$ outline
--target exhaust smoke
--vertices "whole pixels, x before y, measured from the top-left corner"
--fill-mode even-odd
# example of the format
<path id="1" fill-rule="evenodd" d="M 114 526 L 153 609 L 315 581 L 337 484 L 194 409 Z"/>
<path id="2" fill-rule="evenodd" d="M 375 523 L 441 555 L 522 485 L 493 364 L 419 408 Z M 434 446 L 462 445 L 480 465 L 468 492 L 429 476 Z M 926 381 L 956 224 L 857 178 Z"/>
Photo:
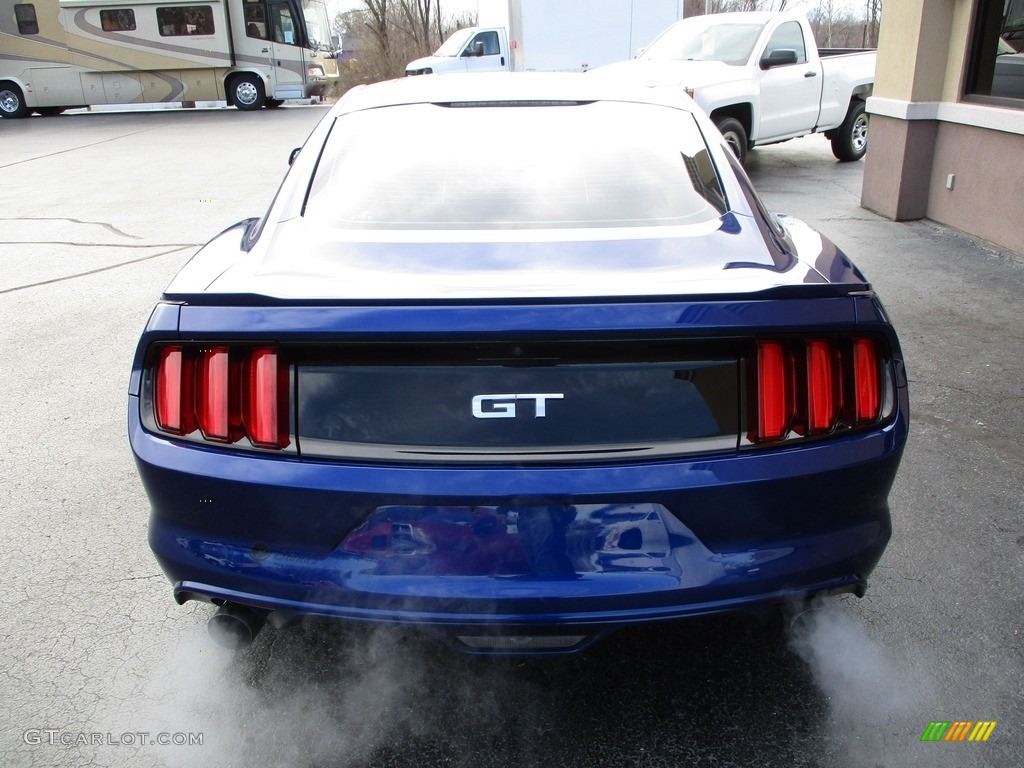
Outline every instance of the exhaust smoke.
<path id="1" fill-rule="evenodd" d="M 819 598 L 793 613 L 789 621 L 790 648 L 808 665 L 816 684 L 827 700 L 831 714 L 824 741 L 836 749 L 836 766 L 887 768 L 918 764 L 927 755 L 921 754 L 920 734 L 928 722 L 935 698 L 932 681 L 926 670 L 918 669 L 910 658 L 901 657 L 872 637 L 863 621 L 843 609 L 849 600 Z"/>

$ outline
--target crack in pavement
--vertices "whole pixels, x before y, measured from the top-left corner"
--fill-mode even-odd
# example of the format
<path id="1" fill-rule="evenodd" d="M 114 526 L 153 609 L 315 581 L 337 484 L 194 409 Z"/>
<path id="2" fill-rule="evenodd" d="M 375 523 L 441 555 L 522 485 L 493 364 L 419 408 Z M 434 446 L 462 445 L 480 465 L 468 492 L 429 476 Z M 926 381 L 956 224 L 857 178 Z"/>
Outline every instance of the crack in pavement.
<path id="1" fill-rule="evenodd" d="M 0 295 L 7 294 L 28 289 L 66 281 L 103 272 L 149 260 L 181 251 L 193 246 L 187 246 L 185 247 L 178 247 L 152 255 L 115 264 L 79 273 L 11 288 L 0 290 Z"/>
<path id="2" fill-rule="evenodd" d="M 179 248 L 200 247 L 203 243 L 151 243 L 129 244 L 93 243 L 58 241 L 6 241 L 0 240 L 0 245 L 50 245 L 80 247 L 97 248 L 138 249 L 173 247 Z"/>
<path id="3" fill-rule="evenodd" d="M 62 217 L 0 217 L 0 222 L 49 221 L 60 221 L 86 225 L 94 225 L 102 227 L 115 234 L 132 239 L 141 240 L 145 238 L 139 236 L 131 235 L 106 222 L 82 220 L 74 218 Z"/>
<path id="4" fill-rule="evenodd" d="M 122 135 L 83 145 L 69 148 L 1 165 L 0 169 L 8 168 L 37 160 L 44 159 L 98 145 L 111 142 L 150 131 L 155 130 L 162 126 L 154 126 L 152 127 L 143 129 Z"/>

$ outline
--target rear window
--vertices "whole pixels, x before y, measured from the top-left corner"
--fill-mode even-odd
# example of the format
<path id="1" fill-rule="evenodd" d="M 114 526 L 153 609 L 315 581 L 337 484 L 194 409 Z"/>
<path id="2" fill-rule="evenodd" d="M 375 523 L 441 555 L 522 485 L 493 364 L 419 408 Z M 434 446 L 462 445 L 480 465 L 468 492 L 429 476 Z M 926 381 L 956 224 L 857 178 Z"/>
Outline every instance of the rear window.
<path id="1" fill-rule="evenodd" d="M 684 111 L 650 105 L 597 102 L 571 105 L 404 105 L 354 113 L 338 118 L 313 178 L 304 213 L 308 219 L 334 227 L 358 229 L 503 229 L 677 226 L 716 220 L 727 209 L 718 176 L 693 117 Z"/>

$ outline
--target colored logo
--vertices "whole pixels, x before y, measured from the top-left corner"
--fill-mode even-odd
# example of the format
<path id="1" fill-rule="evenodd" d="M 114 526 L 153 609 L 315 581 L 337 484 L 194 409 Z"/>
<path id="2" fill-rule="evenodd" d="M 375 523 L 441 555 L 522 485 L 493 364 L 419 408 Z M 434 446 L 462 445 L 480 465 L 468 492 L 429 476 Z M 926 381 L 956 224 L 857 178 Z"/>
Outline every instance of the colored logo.
<path id="1" fill-rule="evenodd" d="M 997 721 L 931 721 L 921 736 L 921 742 L 953 741 L 958 742 L 969 741 L 976 742 L 987 741 L 997 725 Z"/>

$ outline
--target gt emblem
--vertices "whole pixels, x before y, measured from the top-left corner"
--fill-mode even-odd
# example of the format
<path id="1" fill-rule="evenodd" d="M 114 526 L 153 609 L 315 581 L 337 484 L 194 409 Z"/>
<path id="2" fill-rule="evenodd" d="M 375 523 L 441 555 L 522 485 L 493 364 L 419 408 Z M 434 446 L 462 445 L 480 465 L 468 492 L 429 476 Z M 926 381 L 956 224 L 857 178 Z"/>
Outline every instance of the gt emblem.
<path id="1" fill-rule="evenodd" d="M 472 400 L 472 413 L 475 418 L 515 418 L 517 414 L 516 402 L 523 400 L 532 400 L 534 404 L 534 418 L 545 418 L 547 400 L 564 400 L 564 393 L 547 393 L 545 394 L 487 394 L 474 396 Z"/>

